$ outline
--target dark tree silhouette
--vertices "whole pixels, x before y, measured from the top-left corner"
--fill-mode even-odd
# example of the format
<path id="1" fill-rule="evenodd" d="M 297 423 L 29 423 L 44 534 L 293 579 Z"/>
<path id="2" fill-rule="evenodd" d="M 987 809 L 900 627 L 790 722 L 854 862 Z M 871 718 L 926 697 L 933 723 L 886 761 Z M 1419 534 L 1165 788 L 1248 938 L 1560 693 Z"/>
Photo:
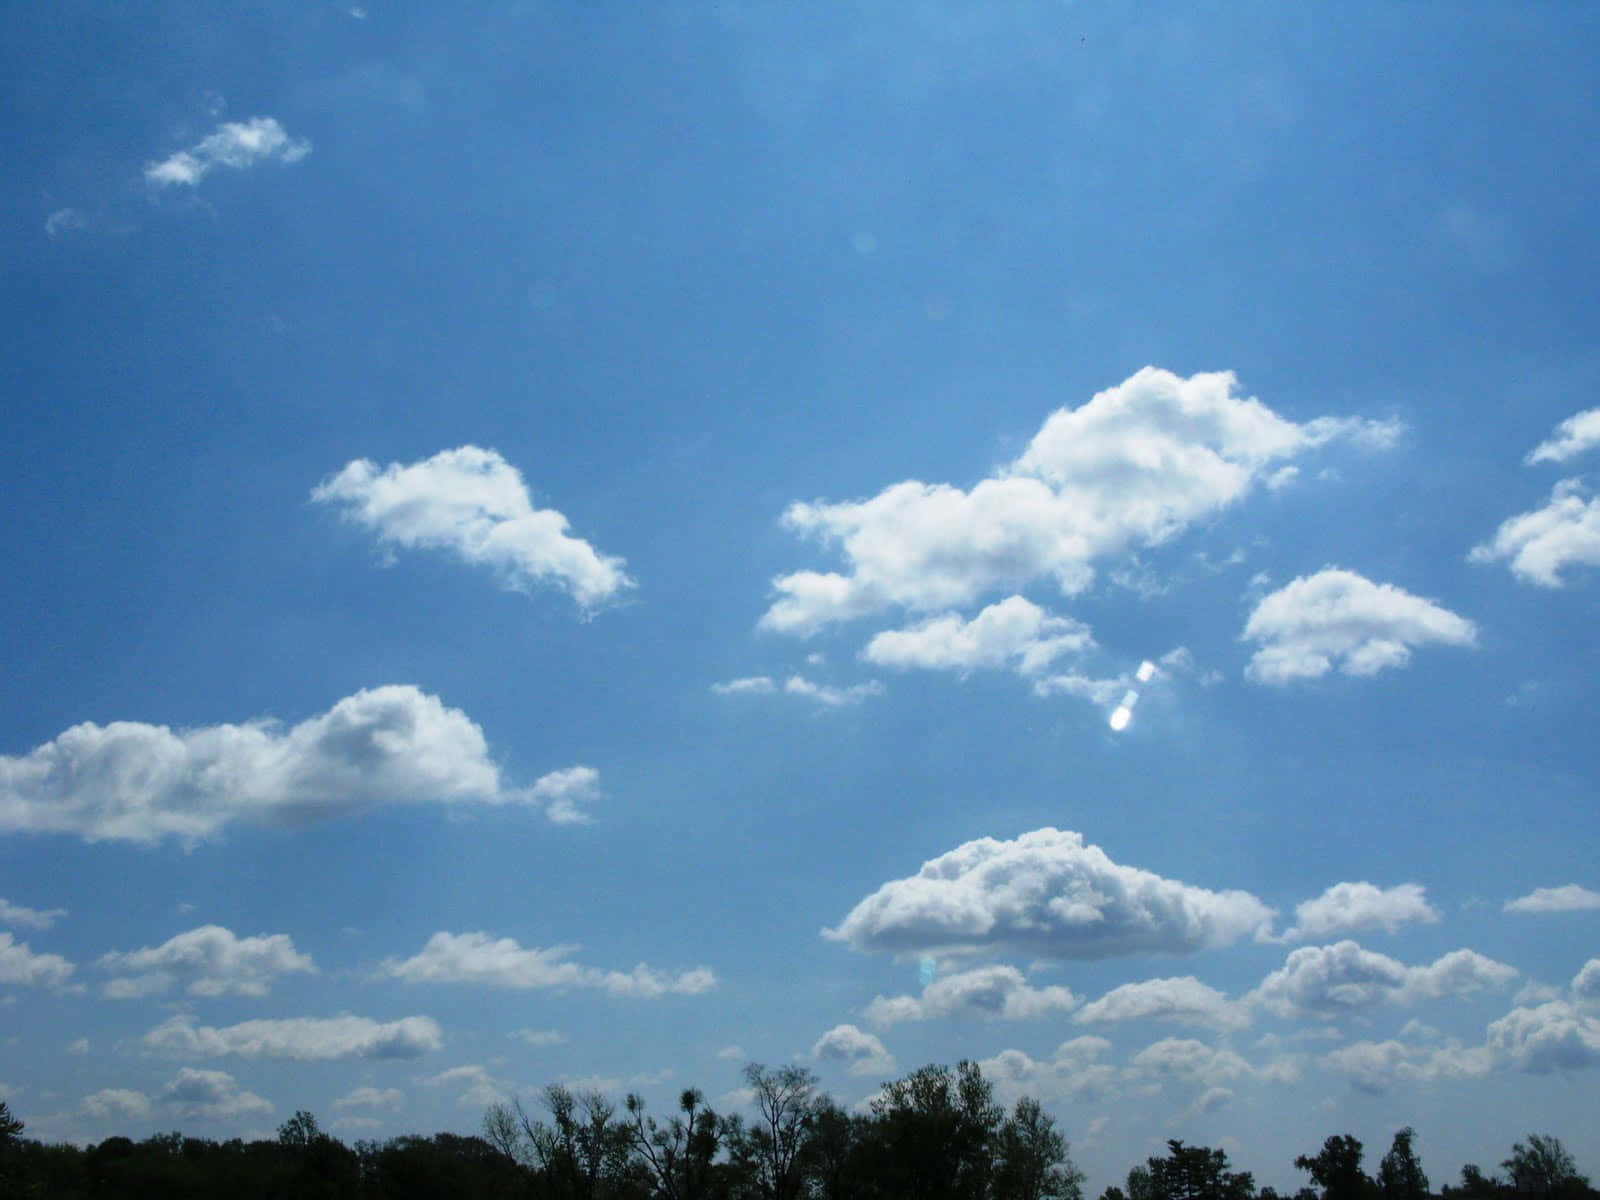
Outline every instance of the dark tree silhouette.
<path id="1" fill-rule="evenodd" d="M 1314 1156 L 1300 1155 L 1293 1161 L 1296 1167 L 1309 1173 L 1316 1185 L 1322 1189 L 1322 1200 L 1366 1200 L 1373 1188 L 1372 1182 L 1361 1170 L 1363 1147 L 1359 1140 L 1349 1135 L 1336 1135 L 1327 1138 L 1320 1152 Z"/>
<path id="2" fill-rule="evenodd" d="M 1415 1130 L 1407 1125 L 1395 1133 L 1391 1147 L 1381 1161 L 1378 1177 L 1378 1184 L 1383 1200 L 1427 1200 L 1430 1193 L 1429 1182 L 1414 1151 Z"/>

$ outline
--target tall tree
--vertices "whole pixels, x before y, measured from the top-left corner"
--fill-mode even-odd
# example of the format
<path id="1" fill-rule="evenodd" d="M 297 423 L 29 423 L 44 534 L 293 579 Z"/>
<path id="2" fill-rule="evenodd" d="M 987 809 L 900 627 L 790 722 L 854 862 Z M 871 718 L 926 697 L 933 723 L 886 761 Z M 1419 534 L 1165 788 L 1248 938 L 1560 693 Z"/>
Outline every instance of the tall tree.
<path id="1" fill-rule="evenodd" d="M 794 1200 L 804 1184 L 804 1157 L 816 1104 L 818 1077 L 807 1068 L 791 1065 L 771 1070 L 753 1061 L 744 1069 L 744 1076 L 753 1093 L 758 1116 L 743 1136 L 754 1169 L 757 1186 L 764 1200 Z"/>
<path id="2" fill-rule="evenodd" d="M 1430 1185 L 1413 1148 L 1415 1130 L 1407 1125 L 1395 1133 L 1391 1147 L 1381 1161 L 1378 1177 L 1378 1184 L 1383 1200 L 1426 1200 L 1430 1193 Z"/>
<path id="3" fill-rule="evenodd" d="M 713 1168 L 727 1125 L 705 1101 L 699 1089 L 689 1088 L 680 1093 L 678 1114 L 661 1123 L 646 1113 L 644 1100 L 636 1093 L 627 1096 L 625 1103 L 631 1121 L 630 1134 L 635 1157 L 650 1177 L 660 1200 L 700 1200 L 709 1193 L 713 1175 Z"/>
<path id="4" fill-rule="evenodd" d="M 1314 1156 L 1300 1155 L 1293 1161 L 1296 1167 L 1309 1173 L 1314 1181 L 1322 1190 L 1322 1200 L 1366 1200 L 1374 1186 L 1361 1169 L 1363 1150 L 1362 1142 L 1350 1135 L 1336 1135 L 1327 1138 L 1320 1152 Z"/>
<path id="5" fill-rule="evenodd" d="M 1589 1189 L 1588 1178 L 1579 1173 L 1574 1158 L 1555 1136 L 1532 1134 L 1525 1140 L 1514 1144 L 1511 1156 L 1500 1164 L 1509 1176 L 1511 1185 L 1518 1193 L 1541 1197 L 1580 1195 Z"/>
<path id="6" fill-rule="evenodd" d="M 1180 1140 L 1168 1140 L 1169 1153 L 1166 1157 L 1148 1159 L 1149 1186 L 1154 1200 L 1251 1200 L 1255 1193 L 1254 1177 L 1248 1172 L 1231 1172 L 1225 1150 L 1187 1145 Z M 1134 1182 L 1130 1172 L 1130 1192 Z"/>
<path id="7" fill-rule="evenodd" d="M 947 1066 L 931 1064 L 887 1085 L 871 1105 L 874 1118 L 869 1130 L 870 1165 L 881 1195 L 909 1196 L 924 1200 L 983 1200 L 989 1189 L 994 1141 L 1005 1113 L 993 1100 L 992 1089 L 975 1063 L 962 1060 L 953 1074 Z"/>
<path id="8" fill-rule="evenodd" d="M 996 1140 L 993 1191 L 994 1200 L 1082 1200 L 1083 1175 L 1071 1160 L 1067 1143 L 1055 1127 L 1053 1118 L 1032 1098 L 1024 1097 L 1018 1100 L 1011 1114 L 1000 1127 Z"/>

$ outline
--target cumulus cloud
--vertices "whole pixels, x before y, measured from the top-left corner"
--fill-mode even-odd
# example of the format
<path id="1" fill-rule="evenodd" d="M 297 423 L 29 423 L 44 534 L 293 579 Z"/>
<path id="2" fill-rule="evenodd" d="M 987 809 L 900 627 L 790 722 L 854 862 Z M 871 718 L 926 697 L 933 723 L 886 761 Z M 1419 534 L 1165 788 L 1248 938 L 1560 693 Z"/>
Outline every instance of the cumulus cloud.
<path id="1" fill-rule="evenodd" d="M 150 1099 L 138 1090 L 109 1088 L 102 1089 L 84 1097 L 79 1106 L 79 1111 L 82 1115 L 99 1120 L 142 1120 L 149 1116 L 151 1109 Z"/>
<path id="2" fill-rule="evenodd" d="M 230 1074 L 217 1070 L 203 1070 L 184 1067 L 162 1089 L 159 1098 L 163 1105 L 170 1107 L 183 1119 L 207 1121 L 270 1113 L 273 1105 L 255 1093 L 241 1089 Z"/>
<path id="3" fill-rule="evenodd" d="M 250 1020 L 226 1027 L 197 1026 L 189 1015 L 176 1015 L 145 1034 L 140 1042 L 147 1053 L 183 1058 L 214 1057 L 234 1055 L 246 1058 L 278 1058 L 302 1061 L 328 1061 L 348 1059 L 410 1059 L 438 1050 L 443 1044 L 442 1030 L 431 1017 L 413 1016 L 385 1023 L 349 1014 L 331 1018 L 295 1018 Z"/>
<path id="4" fill-rule="evenodd" d="M 1553 489 L 1549 502 L 1542 508 L 1516 515 L 1503 522 L 1491 540 L 1472 549 L 1468 561 L 1479 564 L 1506 562 L 1513 574 L 1525 582 L 1554 589 L 1563 585 L 1562 571 L 1575 566 L 1600 566 L 1600 499 L 1590 497 L 1581 480 L 1574 478 L 1560 481 Z"/>
<path id="5" fill-rule="evenodd" d="M 1379 927 L 1391 933 L 1405 923 L 1435 923 L 1441 915 L 1426 899 L 1424 886 L 1409 882 L 1385 889 L 1366 882 L 1342 882 L 1332 886 L 1319 896 L 1296 906 L 1296 925 L 1283 935 L 1286 940 L 1318 939 Z"/>
<path id="6" fill-rule="evenodd" d="M 1086 844 L 1080 833 L 1043 828 L 1008 841 L 989 838 L 974 840 L 924 864 L 916 875 L 884 884 L 824 935 L 859 949 L 911 953 L 970 952 L 1008 947 L 1053 958 L 1096 959 L 1138 953 L 1188 953 L 1209 946 L 1224 945 L 1265 929 L 1273 912 L 1252 895 L 1241 891 L 1214 892 L 1113 862 L 1098 846 Z"/>
<path id="7" fill-rule="evenodd" d="M 1504 911 L 1522 914 L 1548 914 L 1600 909 L 1600 893 L 1576 884 L 1568 884 L 1559 887 L 1539 888 L 1525 896 L 1508 901 L 1504 904 Z"/>
<path id="8" fill-rule="evenodd" d="M 1600 444 L 1600 407 L 1578 413 L 1561 422 L 1556 428 L 1552 437 L 1543 442 L 1527 455 L 1526 462 L 1530 465 L 1546 462 L 1564 462 Z"/>
<path id="9" fill-rule="evenodd" d="M 1036 1059 L 1021 1050 L 1006 1049 L 991 1057 L 980 1060 L 979 1065 L 985 1077 L 993 1083 L 998 1097 L 1008 1103 L 1026 1095 L 1048 1102 L 1071 1100 L 1089 1103 L 1105 1102 L 1115 1094 L 1119 1077 L 1116 1069 L 1104 1060 L 1112 1046 L 1108 1040 L 1094 1036 L 1082 1036 L 1062 1043 L 1049 1059 Z"/>
<path id="10" fill-rule="evenodd" d="M 844 1063 L 851 1075 L 887 1075 L 896 1069 L 896 1060 L 879 1039 L 851 1024 L 840 1024 L 824 1033 L 813 1045 L 811 1055 L 817 1061 Z"/>
<path id="11" fill-rule="evenodd" d="M 1256 1072 L 1248 1061 L 1231 1049 L 1215 1047 L 1194 1039 L 1184 1038 L 1166 1038 L 1151 1044 L 1133 1056 L 1128 1065 L 1129 1078 L 1162 1082 L 1169 1081 L 1216 1086 L 1223 1082 L 1255 1076 Z"/>
<path id="12" fill-rule="evenodd" d="M 1591 958 L 1585 964 L 1571 982 L 1571 990 L 1574 996 L 1581 1001 L 1600 1001 L 1600 958 Z"/>
<path id="13" fill-rule="evenodd" d="M 1035 675 L 1064 655 L 1080 653 L 1095 645 L 1087 627 L 1074 620 L 1051 615 L 1022 596 L 1014 595 L 987 607 L 969 621 L 952 612 L 929 618 L 909 628 L 879 632 L 865 647 L 863 658 L 885 667 L 957 670 L 1011 668 L 1023 675 Z"/>
<path id="14" fill-rule="evenodd" d="M 1355 572 L 1329 567 L 1308 577 L 1301 577 L 1260 600 L 1248 620 L 1241 639 L 1261 643 L 1245 672 L 1255 682 L 1277 684 L 1322 676 L 1335 669 L 1350 676 L 1371 676 L 1386 668 L 1405 666 L 1413 647 L 1434 644 L 1471 647 L 1476 644 L 1476 628 L 1471 621 L 1390 584 L 1376 584 Z"/>
<path id="15" fill-rule="evenodd" d="M 148 164 L 143 171 L 145 180 L 156 187 L 193 187 L 218 167 L 241 170 L 263 163 L 291 164 L 305 157 L 311 150 L 308 140 L 291 137 L 273 117 L 257 117 L 241 122 L 221 123 L 214 132 L 189 149 L 178 151 L 166 159 Z"/>
<path id="16" fill-rule="evenodd" d="M 0 932 L 0 984 L 18 984 L 32 986 L 59 987 L 66 983 L 76 969 L 67 959 L 55 954 L 34 952 L 28 943 L 16 941 L 11 933 Z"/>
<path id="17" fill-rule="evenodd" d="M 322 713 L 286 729 L 269 719 L 180 730 L 136 722 L 76 725 L 23 756 L 0 755 L 0 832 L 67 833 L 89 841 L 116 840 L 153 843 L 169 836 L 191 844 L 216 835 L 235 820 L 290 826 L 396 803 L 522 803 L 543 807 L 558 821 L 594 789 L 592 768 L 573 768 L 546 776 L 529 789 L 508 787 L 490 756 L 482 730 L 466 714 L 407 684 L 361 690 Z"/>
<path id="18" fill-rule="evenodd" d="M 1562 1001 L 1554 1001 L 1531 1008 L 1517 1008 L 1488 1026 L 1486 1044 L 1497 1061 L 1512 1068 L 1536 1074 L 1545 1074 L 1553 1071 L 1589 1068 L 1600 1065 L 1600 1020 Z"/>
<path id="19" fill-rule="evenodd" d="M 265 996 L 277 975 L 294 972 L 316 972 L 311 958 L 296 951 L 288 934 L 262 935 L 240 938 L 224 927 L 208 925 L 175 936 L 161 945 L 125 952 L 110 952 L 99 958 L 99 968 L 122 975 L 105 986 L 106 995 L 116 997 L 140 996 L 165 991 L 181 981 L 191 995 L 208 996 L 234 995 Z"/>
<path id="20" fill-rule="evenodd" d="M 570 536 L 568 519 L 555 509 L 536 509 L 520 472 L 494 450 L 466 445 L 411 464 L 392 463 L 381 468 L 369 459 L 355 460 L 312 490 L 312 500 L 337 506 L 347 519 L 373 532 L 384 545 L 445 550 L 468 563 L 493 568 L 507 589 L 526 591 L 544 583 L 564 588 L 586 612 L 636 586 L 624 570 L 624 559 L 601 554 L 588 541 Z"/>
<path id="21" fill-rule="evenodd" d="M 459 1106 L 480 1109 L 509 1100 L 514 1089 L 494 1076 L 484 1066 L 473 1064 L 448 1069 L 433 1076 L 424 1078 L 421 1082 L 428 1086 L 462 1088 L 457 1100 Z"/>
<path id="22" fill-rule="evenodd" d="M 61 909 L 40 910 L 12 903 L 0 897 L 0 924 L 16 928 L 25 928 L 43 931 L 51 928 L 55 921 L 67 915 L 67 910 Z"/>
<path id="23" fill-rule="evenodd" d="M 951 1017 L 1011 1020 L 1027 1020 L 1069 1011 L 1078 1005 L 1079 999 L 1066 986 L 1033 987 L 1020 970 L 1010 966 L 989 964 L 939 977 L 924 987 L 920 995 L 876 996 L 864 1013 L 869 1021 L 882 1028 L 902 1021 L 918 1021 Z"/>
<path id="24" fill-rule="evenodd" d="M 400 1109 L 404 1103 L 404 1094 L 396 1088 L 380 1089 L 369 1086 L 361 1086 L 333 1101 L 333 1107 L 340 1110 L 357 1109 Z"/>
<path id="25" fill-rule="evenodd" d="M 1191 976 L 1143 980 L 1119 986 L 1079 1010 L 1073 1020 L 1083 1024 L 1115 1024 L 1138 1020 L 1157 1020 L 1225 1029 L 1246 1027 L 1250 1021 L 1248 1009 L 1229 1000 L 1226 995 Z"/>
<path id="26" fill-rule="evenodd" d="M 1442 1081 L 1481 1078 L 1496 1068 L 1494 1058 L 1486 1048 L 1464 1046 L 1454 1041 L 1438 1047 L 1419 1046 L 1394 1039 L 1382 1041 L 1364 1041 L 1352 1043 L 1325 1054 L 1319 1061 L 1323 1067 L 1346 1076 L 1355 1090 L 1371 1094 L 1383 1094 L 1398 1081 L 1431 1083 Z"/>
<path id="27" fill-rule="evenodd" d="M 556 824 L 583 824 L 592 820 L 586 808 L 600 797 L 599 774 L 595 768 L 581 765 L 550 772 L 540 777 L 528 791 L 528 800 L 543 807 L 547 818 Z"/>
<path id="28" fill-rule="evenodd" d="M 1456 950 L 1425 966 L 1411 967 L 1385 955 L 1363 949 L 1355 941 L 1346 940 L 1332 945 L 1300 948 L 1289 954 L 1283 967 L 1269 974 L 1246 1000 L 1282 1017 L 1335 1018 L 1385 1004 L 1409 1005 L 1428 1000 L 1463 996 L 1485 988 L 1505 987 L 1517 976 L 1516 969 L 1466 949 Z"/>
<path id="29" fill-rule="evenodd" d="M 597 989 L 618 996 L 651 998 L 671 994 L 698 995 L 716 988 L 715 973 L 704 966 L 678 972 L 664 972 L 640 963 L 628 971 L 592 967 L 569 961 L 578 946 L 522 947 L 512 938 L 494 938 L 485 932 L 447 933 L 435 933 L 416 956 L 403 960 L 388 960 L 382 965 L 385 975 L 411 982 L 450 983 L 518 989 L 573 988 Z"/>
<path id="30" fill-rule="evenodd" d="M 929 613 L 969 606 L 987 593 L 1048 579 L 1065 595 L 1080 592 L 1093 581 L 1097 559 L 1162 542 L 1237 501 L 1286 460 L 1338 437 L 1375 445 L 1394 440 L 1397 426 L 1325 418 L 1302 425 L 1284 419 L 1254 399 L 1235 396 L 1236 379 L 1228 372 L 1198 374 L 1186 379 L 1157 368 L 1147 368 L 1077 407 L 1053 412 L 1019 458 L 969 489 L 910 480 L 896 483 L 864 501 L 793 503 L 782 518 L 789 530 L 842 550 L 849 573 L 802 570 L 775 579 L 777 598 L 760 621 L 763 628 L 796 635 L 893 607 Z"/>

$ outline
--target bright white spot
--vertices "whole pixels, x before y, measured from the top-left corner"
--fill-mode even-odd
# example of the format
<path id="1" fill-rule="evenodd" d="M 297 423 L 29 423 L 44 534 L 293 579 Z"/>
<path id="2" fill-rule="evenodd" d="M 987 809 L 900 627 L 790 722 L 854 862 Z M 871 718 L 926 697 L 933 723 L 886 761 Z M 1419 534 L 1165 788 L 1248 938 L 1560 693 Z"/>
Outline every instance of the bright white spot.
<path id="1" fill-rule="evenodd" d="M 1109 726 L 1114 731 L 1120 732 L 1126 729 L 1131 719 L 1131 706 L 1123 704 L 1113 711 L 1109 719 Z"/>
<path id="2" fill-rule="evenodd" d="M 1141 664 L 1136 673 L 1135 677 L 1139 683 L 1147 683 L 1152 679 L 1156 671 L 1155 664 L 1145 659 Z"/>

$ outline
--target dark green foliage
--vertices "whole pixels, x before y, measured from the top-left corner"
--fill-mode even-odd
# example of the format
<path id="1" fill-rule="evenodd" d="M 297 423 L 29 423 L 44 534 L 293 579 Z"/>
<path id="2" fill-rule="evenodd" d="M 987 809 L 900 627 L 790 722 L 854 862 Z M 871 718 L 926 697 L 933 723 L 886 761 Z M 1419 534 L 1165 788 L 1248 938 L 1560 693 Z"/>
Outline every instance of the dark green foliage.
<path id="1" fill-rule="evenodd" d="M 1383 1200 L 1426 1200 L 1430 1193 L 1429 1182 L 1413 1149 L 1415 1131 L 1409 1125 L 1396 1132 L 1390 1149 L 1380 1163 L 1378 1185 Z"/>
<path id="2" fill-rule="evenodd" d="M 1249 1172 L 1229 1172 L 1227 1154 L 1219 1149 L 1188 1146 L 1178 1140 L 1168 1140 L 1168 1156 L 1147 1160 L 1152 1200 L 1250 1200 L 1256 1194 L 1253 1178 Z"/>
<path id="3" fill-rule="evenodd" d="M 1510 1185 L 1519 1195 L 1575 1197 L 1590 1191 L 1589 1180 L 1578 1172 L 1574 1159 L 1557 1137 L 1532 1134 L 1525 1140 L 1514 1144 L 1511 1156 L 1500 1164 L 1509 1176 Z"/>
<path id="4" fill-rule="evenodd" d="M 1302 1155 L 1295 1158 L 1294 1165 L 1310 1174 L 1315 1184 L 1322 1189 L 1322 1200 L 1368 1200 L 1375 1187 L 1373 1183 L 1361 1170 L 1363 1147 L 1359 1140 L 1349 1135 L 1337 1135 L 1327 1138 L 1320 1152 L 1315 1156 Z"/>

